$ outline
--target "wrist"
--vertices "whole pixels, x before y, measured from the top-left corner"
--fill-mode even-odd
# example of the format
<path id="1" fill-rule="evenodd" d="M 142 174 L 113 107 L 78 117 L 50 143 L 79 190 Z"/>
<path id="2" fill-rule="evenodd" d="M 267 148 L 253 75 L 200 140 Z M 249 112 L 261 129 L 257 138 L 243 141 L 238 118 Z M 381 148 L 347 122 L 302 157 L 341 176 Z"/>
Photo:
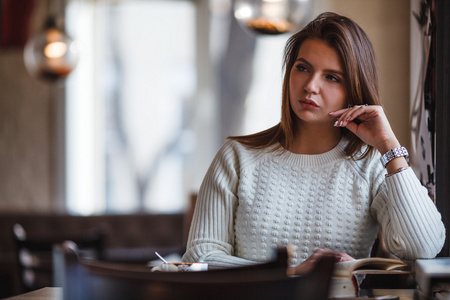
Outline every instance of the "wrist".
<path id="1" fill-rule="evenodd" d="M 380 153 L 382 155 L 393 149 L 401 147 L 401 145 L 397 139 L 391 139 L 393 140 L 386 141 L 379 144 L 376 148 Z"/>
<path id="2" fill-rule="evenodd" d="M 404 171 L 408 169 L 410 167 L 408 166 L 404 167 L 400 167 L 394 171 L 391 171 L 391 173 L 388 169 L 388 173 L 385 176 L 386 178 L 394 175 Z"/>

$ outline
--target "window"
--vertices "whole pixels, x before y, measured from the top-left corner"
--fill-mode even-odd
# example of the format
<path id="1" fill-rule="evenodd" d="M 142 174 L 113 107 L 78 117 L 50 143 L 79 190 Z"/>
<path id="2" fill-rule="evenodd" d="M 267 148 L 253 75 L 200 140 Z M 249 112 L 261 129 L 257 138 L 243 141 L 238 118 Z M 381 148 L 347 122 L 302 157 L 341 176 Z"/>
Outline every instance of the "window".
<path id="1" fill-rule="evenodd" d="M 281 114 L 282 76 L 282 56 L 285 43 L 287 39 L 286 35 L 279 36 L 259 37 L 256 42 L 254 55 L 253 80 L 246 100 L 245 107 L 246 108 L 243 123 L 243 133 L 248 134 L 261 131 L 273 126 L 280 122 Z"/>

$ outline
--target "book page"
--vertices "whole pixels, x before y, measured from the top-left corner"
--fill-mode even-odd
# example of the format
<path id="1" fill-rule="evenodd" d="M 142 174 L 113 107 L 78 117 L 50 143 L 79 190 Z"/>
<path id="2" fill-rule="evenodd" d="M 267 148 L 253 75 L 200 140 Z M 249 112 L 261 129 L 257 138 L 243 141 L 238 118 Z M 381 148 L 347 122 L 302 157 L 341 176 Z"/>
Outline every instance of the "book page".
<path id="1" fill-rule="evenodd" d="M 375 273 L 379 274 L 381 269 L 385 274 L 388 271 L 396 269 L 399 270 L 403 270 L 403 268 L 407 267 L 407 264 L 402 261 L 397 259 L 393 259 L 373 257 L 373 258 L 356 259 L 354 260 L 336 263 L 335 265 L 334 276 L 340 276 L 347 277 L 351 276 L 357 270 L 358 273 L 368 273 L 370 270 Z"/>

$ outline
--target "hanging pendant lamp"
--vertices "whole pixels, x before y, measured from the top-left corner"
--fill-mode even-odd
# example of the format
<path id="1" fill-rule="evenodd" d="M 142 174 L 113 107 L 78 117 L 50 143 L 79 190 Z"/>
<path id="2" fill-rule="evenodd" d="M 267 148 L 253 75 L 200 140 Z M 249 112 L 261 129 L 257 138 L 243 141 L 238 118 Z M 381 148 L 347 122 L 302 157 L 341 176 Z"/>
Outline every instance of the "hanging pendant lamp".
<path id="1" fill-rule="evenodd" d="M 48 81 L 53 82 L 66 78 L 76 66 L 78 59 L 78 50 L 77 43 L 73 40 L 62 30 L 57 27 L 56 18 L 50 14 L 47 18 L 41 31 L 34 35 L 27 43 L 24 50 L 24 60 L 26 68 L 31 76 Z"/>
<path id="2" fill-rule="evenodd" d="M 235 0 L 234 5 L 234 15 L 238 22 L 244 29 L 256 34 L 269 35 L 277 35 L 292 32 L 298 30 L 301 26 L 305 25 L 312 12 L 313 0 Z"/>

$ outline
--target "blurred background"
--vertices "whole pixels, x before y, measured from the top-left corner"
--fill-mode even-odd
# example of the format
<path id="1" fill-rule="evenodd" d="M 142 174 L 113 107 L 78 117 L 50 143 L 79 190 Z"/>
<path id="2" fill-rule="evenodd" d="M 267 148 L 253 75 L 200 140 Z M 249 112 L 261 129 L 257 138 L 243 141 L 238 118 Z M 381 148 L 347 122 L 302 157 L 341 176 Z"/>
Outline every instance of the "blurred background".
<path id="1" fill-rule="evenodd" d="M 0 211 L 5 212 L 67 212 L 78 215 L 148 212 L 153 213 L 177 213 L 186 209 L 190 195 L 195 194 L 214 155 L 227 136 L 252 133 L 268 128 L 279 122 L 282 74 L 282 55 L 284 44 L 291 33 L 266 34 L 250 30 L 237 21 L 232 0 L 72 0 L 61 1 L 31 0 L 10 1 L 1 0 L 2 43 L 0 49 Z M 308 9 L 296 26 L 304 25 L 322 11 L 333 11 L 353 18 L 367 32 L 373 43 L 377 57 L 382 99 L 389 119 L 402 145 L 413 150 L 410 115 L 420 75 L 421 50 L 420 45 L 421 32 L 413 13 L 420 11 L 420 0 L 317 0 L 305 2 Z M 75 69 L 63 79 L 47 80 L 33 76 L 24 64 L 24 48 L 27 42 L 41 31 L 46 19 L 52 11 L 56 17 L 56 23 L 76 42 L 74 46 L 78 56 Z"/>

